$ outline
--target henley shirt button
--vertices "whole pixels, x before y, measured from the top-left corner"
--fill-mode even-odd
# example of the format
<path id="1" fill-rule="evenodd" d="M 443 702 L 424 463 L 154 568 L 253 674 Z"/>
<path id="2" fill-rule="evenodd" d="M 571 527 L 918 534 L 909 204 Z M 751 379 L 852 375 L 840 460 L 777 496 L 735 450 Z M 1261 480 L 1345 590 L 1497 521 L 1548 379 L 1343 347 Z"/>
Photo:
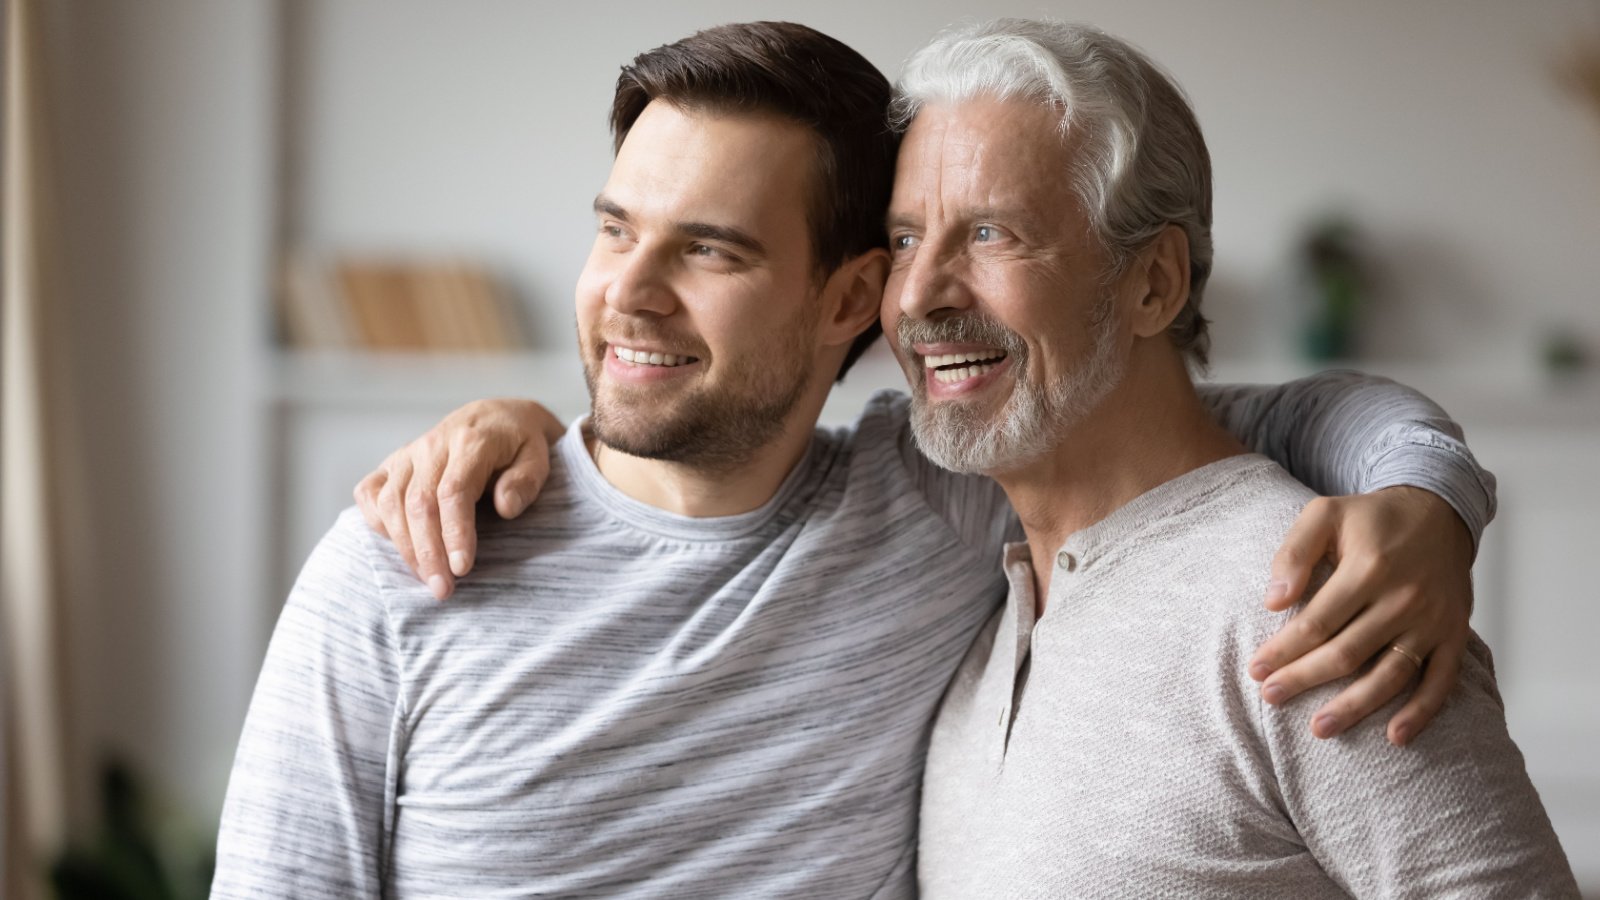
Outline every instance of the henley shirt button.
<path id="1" fill-rule="evenodd" d="M 1058 553 L 1056 562 L 1059 568 L 1069 572 L 1073 572 L 1077 564 L 1077 560 L 1073 555 L 1066 551 L 1062 551 Z"/>

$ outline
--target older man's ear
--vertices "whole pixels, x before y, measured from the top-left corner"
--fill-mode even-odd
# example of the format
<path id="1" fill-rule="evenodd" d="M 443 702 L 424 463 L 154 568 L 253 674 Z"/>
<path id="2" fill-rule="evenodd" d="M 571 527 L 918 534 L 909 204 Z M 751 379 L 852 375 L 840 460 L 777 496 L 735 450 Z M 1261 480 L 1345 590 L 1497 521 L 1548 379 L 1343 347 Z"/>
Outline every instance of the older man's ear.
<path id="1" fill-rule="evenodd" d="M 1128 299 L 1129 324 L 1134 336 L 1146 338 L 1163 334 L 1188 300 L 1190 291 L 1190 266 L 1188 237 L 1180 226 L 1168 225 L 1140 251 L 1126 276 L 1126 286 L 1132 295 Z"/>

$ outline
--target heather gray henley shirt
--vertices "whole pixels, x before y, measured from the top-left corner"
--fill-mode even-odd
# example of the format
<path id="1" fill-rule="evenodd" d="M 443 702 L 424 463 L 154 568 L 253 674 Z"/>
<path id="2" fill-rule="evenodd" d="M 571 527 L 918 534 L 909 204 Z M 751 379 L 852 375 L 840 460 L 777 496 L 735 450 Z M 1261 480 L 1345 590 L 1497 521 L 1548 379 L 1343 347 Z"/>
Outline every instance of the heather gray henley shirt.
<path id="1" fill-rule="evenodd" d="M 1010 597 L 975 642 L 942 703 L 927 759 L 921 811 L 920 879 L 924 900 L 1022 900 L 1026 898 L 1463 898 L 1577 898 L 1573 876 L 1506 726 L 1487 648 L 1474 637 L 1458 687 L 1431 726 L 1404 749 L 1387 744 L 1384 728 L 1399 699 L 1335 739 L 1317 740 L 1307 728 L 1311 715 L 1351 680 L 1344 679 L 1272 708 L 1245 671 L 1252 652 L 1289 617 L 1262 608 L 1270 558 L 1311 492 L 1261 455 L 1246 454 L 1213 463 L 1157 487 L 1065 541 L 1055 561 L 1044 615 L 1036 620 L 1032 568 L 1026 543 L 1007 547 Z"/>

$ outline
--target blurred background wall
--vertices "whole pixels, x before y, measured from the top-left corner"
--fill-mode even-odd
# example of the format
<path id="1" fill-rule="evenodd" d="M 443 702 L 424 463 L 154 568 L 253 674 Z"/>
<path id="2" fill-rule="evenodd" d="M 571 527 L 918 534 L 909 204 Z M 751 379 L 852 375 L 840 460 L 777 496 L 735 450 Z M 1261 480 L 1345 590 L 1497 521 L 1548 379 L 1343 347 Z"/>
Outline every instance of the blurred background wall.
<path id="1" fill-rule="evenodd" d="M 1154 0 L 884 4 L 824 0 L 552 5 L 511 0 L 163 0 L 141 3 L 62 0 L 44 6 L 65 268 L 61 302 L 77 402 L 63 416 L 85 459 L 69 477 L 91 513 L 70 542 L 63 622 L 71 820 L 88 820 L 94 762 L 107 750 L 125 755 L 194 820 L 213 828 L 239 728 L 283 588 L 359 475 L 458 401 L 487 394 L 528 393 L 573 416 L 585 406 L 571 344 L 570 289 L 592 239 L 588 207 L 610 164 L 605 115 L 617 68 L 638 52 L 724 20 L 797 19 L 848 40 L 888 73 L 939 26 L 968 15 L 1045 15 L 1093 22 L 1144 47 L 1188 89 L 1208 136 L 1216 171 L 1217 275 L 1210 295 L 1220 378 L 1280 379 L 1309 369 L 1297 332 L 1309 288 L 1293 262 L 1308 225 L 1335 213 L 1358 227 L 1369 279 L 1355 365 L 1391 373 L 1435 395 L 1467 425 L 1470 442 L 1502 477 L 1503 519 L 1484 546 L 1478 624 L 1499 651 L 1510 716 L 1576 866 L 1600 887 L 1600 783 L 1585 754 L 1600 736 L 1600 671 L 1591 652 L 1600 617 L 1582 562 L 1600 538 L 1600 390 L 1585 369 L 1553 375 L 1545 358 L 1580 359 L 1600 344 L 1600 113 L 1561 86 L 1555 69 L 1578 40 L 1600 34 L 1600 7 L 1582 0 L 1352 0 L 1337 4 Z M 322 257 L 469 258 L 495 276 L 526 338 L 519 350 L 469 357 L 287 348 L 274 279 L 290 250 Z M 893 372 L 881 365 L 855 379 L 833 415 Z"/>

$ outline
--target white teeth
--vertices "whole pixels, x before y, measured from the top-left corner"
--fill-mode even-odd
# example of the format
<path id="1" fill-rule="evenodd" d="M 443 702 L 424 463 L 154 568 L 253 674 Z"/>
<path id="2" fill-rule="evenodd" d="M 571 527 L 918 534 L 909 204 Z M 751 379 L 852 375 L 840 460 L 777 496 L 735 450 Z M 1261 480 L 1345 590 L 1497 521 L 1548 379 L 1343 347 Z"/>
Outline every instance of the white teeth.
<path id="1" fill-rule="evenodd" d="M 925 367 L 932 370 L 933 377 L 939 382 L 946 384 L 955 384 L 990 372 L 1005 359 L 1006 353 L 998 348 L 978 350 L 953 354 L 929 355 L 924 358 Z"/>
<path id="2" fill-rule="evenodd" d="M 933 372 L 936 381 L 947 384 L 953 384 L 988 373 L 995 368 L 997 364 L 988 364 L 952 369 L 938 369 Z"/>
<path id="3" fill-rule="evenodd" d="M 652 366 L 673 367 L 694 361 L 694 357 L 654 352 L 636 351 L 632 349 L 613 345 L 613 351 L 617 358 L 635 365 L 644 366 L 648 365 Z"/>
<path id="4" fill-rule="evenodd" d="M 1004 352 L 997 349 L 932 356 L 925 357 L 925 365 L 929 368 L 934 368 L 966 362 L 977 362 L 996 359 L 1005 356 Z"/>

